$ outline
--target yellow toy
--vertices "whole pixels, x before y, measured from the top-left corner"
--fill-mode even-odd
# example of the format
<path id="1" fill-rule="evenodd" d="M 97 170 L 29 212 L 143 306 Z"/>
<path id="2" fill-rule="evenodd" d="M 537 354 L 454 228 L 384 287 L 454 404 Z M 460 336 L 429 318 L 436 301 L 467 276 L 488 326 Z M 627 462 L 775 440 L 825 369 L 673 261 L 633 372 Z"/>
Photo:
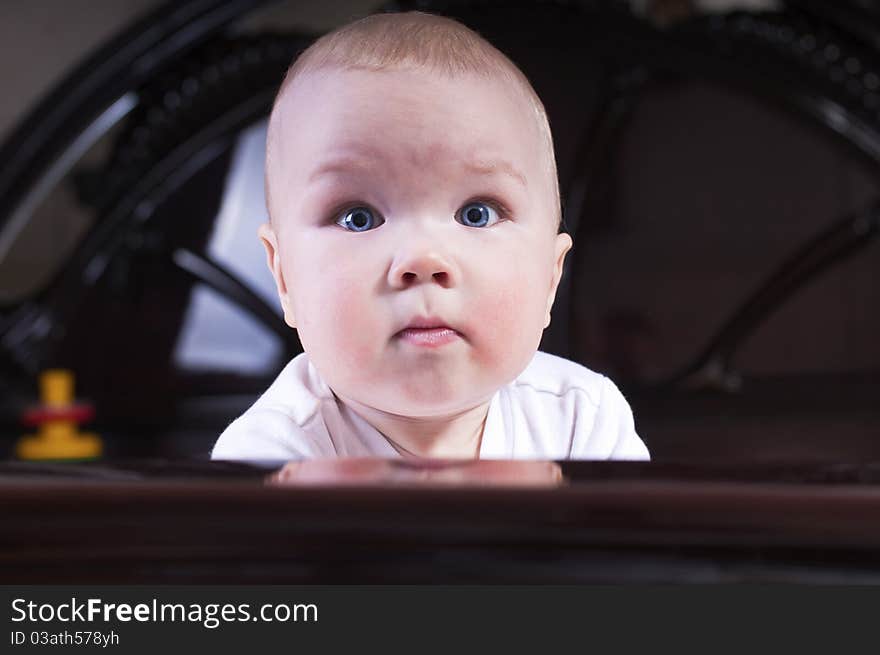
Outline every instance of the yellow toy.
<path id="1" fill-rule="evenodd" d="M 23 416 L 23 421 L 28 425 L 39 427 L 37 434 L 23 435 L 16 447 L 16 453 L 19 458 L 26 460 L 77 460 L 98 458 L 102 451 L 102 442 L 96 434 L 78 432 L 78 425 L 91 419 L 95 413 L 89 404 L 74 402 L 74 386 L 73 375 L 70 371 L 58 369 L 44 371 L 40 376 L 41 405 L 27 410 Z"/>

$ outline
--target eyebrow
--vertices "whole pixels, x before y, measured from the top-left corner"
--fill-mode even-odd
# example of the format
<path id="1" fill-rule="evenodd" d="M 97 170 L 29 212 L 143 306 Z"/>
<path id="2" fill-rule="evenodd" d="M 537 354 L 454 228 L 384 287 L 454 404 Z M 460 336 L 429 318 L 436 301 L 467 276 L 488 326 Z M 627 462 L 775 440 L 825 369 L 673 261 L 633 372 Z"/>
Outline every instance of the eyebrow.
<path id="1" fill-rule="evenodd" d="M 308 183 L 313 183 L 319 178 L 327 175 L 342 174 L 359 169 L 369 170 L 373 167 L 369 159 L 358 156 L 344 156 L 325 161 L 312 171 L 308 179 Z M 485 160 L 465 161 L 464 168 L 471 173 L 484 176 L 501 174 L 511 178 L 525 188 L 528 188 L 526 176 L 518 169 L 510 163 L 504 160 Z"/>
<path id="2" fill-rule="evenodd" d="M 466 169 L 473 173 L 484 175 L 503 174 L 512 178 L 525 188 L 528 187 L 526 177 L 517 168 L 507 161 L 501 160 L 482 160 L 478 161 L 468 162 L 465 165 Z"/>
<path id="3" fill-rule="evenodd" d="M 309 174 L 308 183 L 313 183 L 319 178 L 328 175 L 341 174 L 346 173 L 354 169 L 370 169 L 369 160 L 364 158 L 349 156 L 344 156 L 330 159 L 322 163 Z"/>

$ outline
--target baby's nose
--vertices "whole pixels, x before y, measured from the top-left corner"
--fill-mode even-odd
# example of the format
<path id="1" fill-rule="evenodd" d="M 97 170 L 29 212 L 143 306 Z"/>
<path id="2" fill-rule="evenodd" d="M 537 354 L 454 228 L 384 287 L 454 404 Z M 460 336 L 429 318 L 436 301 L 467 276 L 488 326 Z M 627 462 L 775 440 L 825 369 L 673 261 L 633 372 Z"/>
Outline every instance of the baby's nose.
<path id="1" fill-rule="evenodd" d="M 452 263 L 449 259 L 434 248 L 428 247 L 409 248 L 404 254 L 393 262 L 389 272 L 389 283 L 394 288 L 405 288 L 414 284 L 429 282 L 434 282 L 444 287 L 449 287 L 453 285 L 456 277 Z"/>

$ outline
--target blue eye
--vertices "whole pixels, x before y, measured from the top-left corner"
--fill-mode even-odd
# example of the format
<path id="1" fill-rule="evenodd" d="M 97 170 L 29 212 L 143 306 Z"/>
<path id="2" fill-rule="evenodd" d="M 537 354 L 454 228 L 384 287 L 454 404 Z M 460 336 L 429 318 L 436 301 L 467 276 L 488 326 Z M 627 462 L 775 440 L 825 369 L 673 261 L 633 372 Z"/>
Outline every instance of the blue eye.
<path id="1" fill-rule="evenodd" d="M 376 217 L 373 211 L 367 207 L 359 206 L 348 210 L 343 213 L 336 222 L 341 226 L 351 231 L 358 232 L 362 232 L 370 230 L 381 225 L 384 221 Z"/>
<path id="2" fill-rule="evenodd" d="M 496 223 L 500 219 L 495 208 L 488 204 L 483 202 L 473 202 L 463 206 L 456 218 L 464 225 L 472 227 L 484 227 Z"/>

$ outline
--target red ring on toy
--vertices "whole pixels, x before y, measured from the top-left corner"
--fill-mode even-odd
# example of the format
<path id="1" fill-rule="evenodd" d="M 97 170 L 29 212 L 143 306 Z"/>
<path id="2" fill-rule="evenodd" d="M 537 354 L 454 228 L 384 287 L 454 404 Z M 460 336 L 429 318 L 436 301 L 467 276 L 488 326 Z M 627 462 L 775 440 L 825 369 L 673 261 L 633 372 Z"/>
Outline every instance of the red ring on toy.
<path id="1" fill-rule="evenodd" d="M 29 408 L 24 411 L 22 415 L 22 421 L 25 425 L 33 427 L 41 425 L 49 421 L 57 420 L 70 421 L 77 423 L 86 422 L 92 419 L 95 413 L 94 409 L 91 405 L 83 404 L 75 404 L 59 407 L 41 406 Z"/>

